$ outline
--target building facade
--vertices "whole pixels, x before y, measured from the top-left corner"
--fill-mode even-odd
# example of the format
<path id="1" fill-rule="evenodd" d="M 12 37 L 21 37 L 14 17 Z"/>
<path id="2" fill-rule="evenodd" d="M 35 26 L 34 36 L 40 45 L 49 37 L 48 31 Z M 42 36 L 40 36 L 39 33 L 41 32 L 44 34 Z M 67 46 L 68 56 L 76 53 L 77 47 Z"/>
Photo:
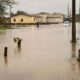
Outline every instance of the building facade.
<path id="1" fill-rule="evenodd" d="M 12 16 L 11 17 L 11 23 L 14 24 L 21 24 L 34 23 L 34 24 L 37 23 L 63 23 L 64 19 L 64 15 L 59 13 L 55 13 L 51 14 L 43 12 L 42 13 L 34 14 L 35 15 L 31 14 L 16 14 Z"/>
<path id="2" fill-rule="evenodd" d="M 15 15 L 11 17 L 11 23 L 16 23 L 14 24 L 21 23 L 35 23 L 34 17 L 27 15 Z"/>
<path id="3" fill-rule="evenodd" d="M 42 13 L 38 13 L 37 15 L 42 17 L 42 23 L 47 23 L 47 17 L 51 14 L 44 12 L 40 12 Z"/>
<path id="4" fill-rule="evenodd" d="M 39 16 L 33 15 L 21 14 L 16 14 L 18 15 L 13 15 L 11 18 L 11 23 L 14 24 L 21 24 L 34 23 L 41 22 L 42 20 L 40 19 L 43 19 Z"/>
<path id="5" fill-rule="evenodd" d="M 49 13 L 43 12 L 38 14 L 36 14 L 42 17 L 42 22 L 45 23 L 63 23 L 64 19 L 64 15 L 60 13 L 55 13 L 51 14 Z"/>
<path id="6" fill-rule="evenodd" d="M 64 19 L 64 15 L 59 13 L 54 13 L 50 15 L 47 17 L 47 22 L 50 23 L 63 23 Z"/>

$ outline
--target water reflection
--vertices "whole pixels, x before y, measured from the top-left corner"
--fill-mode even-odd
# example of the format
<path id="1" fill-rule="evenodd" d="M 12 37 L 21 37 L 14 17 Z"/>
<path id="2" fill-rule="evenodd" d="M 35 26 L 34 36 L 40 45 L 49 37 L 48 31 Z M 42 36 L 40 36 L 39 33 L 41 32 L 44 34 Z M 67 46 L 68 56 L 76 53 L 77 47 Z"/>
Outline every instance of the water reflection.
<path id="1" fill-rule="evenodd" d="M 40 24 L 38 22 L 36 25 L 38 29 Z"/>
<path id="2" fill-rule="evenodd" d="M 79 80 L 80 79 L 79 75 L 80 77 L 79 72 L 80 74 L 80 63 L 77 62 L 76 54 L 77 52 L 77 44 L 76 43 L 72 43 L 71 46 L 72 51 L 71 49 L 71 55 L 70 68 L 71 76 L 71 80 Z"/>
<path id="3" fill-rule="evenodd" d="M 14 51 L 17 55 L 19 53 L 20 55 L 21 51 L 21 47 L 16 47 L 14 50 Z"/>
<path id="4" fill-rule="evenodd" d="M 78 62 L 78 68 L 80 71 L 80 62 Z"/>
<path id="5" fill-rule="evenodd" d="M 1 54 L 0 55 L 0 80 L 27 80 L 25 79 L 32 80 L 80 80 L 80 67 L 80 63 L 77 62 L 76 55 L 78 46 L 74 43 L 70 44 L 67 36 L 68 34 L 68 31 L 70 36 L 70 27 L 65 27 L 63 32 L 63 28 L 62 25 L 59 24 L 59 25 L 40 25 L 40 26 L 38 29 L 36 26 L 32 27 L 28 27 L 24 29 L 16 29 L 8 31 L 7 32 L 6 34 L 2 35 L 0 33 L 0 49 L 1 53 L 2 53 L 3 47 L 1 46 L 4 46 L 6 42 L 7 43 L 9 48 L 9 53 L 8 51 L 9 56 L 7 57 L 3 57 L 3 54 Z M 13 39 L 15 36 L 19 36 L 20 37 L 24 40 L 22 46 L 23 47 L 18 47 L 14 45 Z M 64 36 L 63 34 L 65 33 L 67 34 L 67 35 Z M 65 60 L 69 60 L 69 62 L 67 61 Z M 5 67 L 6 65 L 7 67 L 7 68 Z M 77 79 L 78 77 L 79 79 Z"/>
<path id="6" fill-rule="evenodd" d="M 5 34 L 6 34 L 6 30 L 0 30 L 0 35 Z"/>
<path id="7" fill-rule="evenodd" d="M 71 57 L 74 58 L 76 57 L 76 43 L 72 43 L 72 52 Z"/>
<path id="8" fill-rule="evenodd" d="M 71 53 L 71 68 L 73 72 L 76 68 L 76 59 L 75 61 L 76 55 L 76 43 L 71 43 L 71 50 L 72 48 Z"/>
<path id="9" fill-rule="evenodd" d="M 4 56 L 4 62 L 7 67 L 8 64 L 8 58 Z"/>

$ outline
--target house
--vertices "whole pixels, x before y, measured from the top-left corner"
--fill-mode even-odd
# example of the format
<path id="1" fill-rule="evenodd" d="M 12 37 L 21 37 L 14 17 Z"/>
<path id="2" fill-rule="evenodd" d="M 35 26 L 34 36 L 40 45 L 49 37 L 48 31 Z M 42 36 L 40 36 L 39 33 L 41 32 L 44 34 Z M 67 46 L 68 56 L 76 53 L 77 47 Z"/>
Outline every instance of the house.
<path id="1" fill-rule="evenodd" d="M 42 18 L 42 22 L 45 23 L 63 23 L 64 17 L 64 15 L 60 13 L 54 13 L 52 14 L 44 12 L 42 12 L 36 15 L 43 17 Z"/>
<path id="2" fill-rule="evenodd" d="M 39 16 L 27 14 L 16 14 L 12 16 L 11 17 L 11 23 L 14 24 L 21 24 L 34 23 L 41 22 L 42 20 L 40 19 L 43 19 Z"/>
<path id="3" fill-rule="evenodd" d="M 35 14 L 31 16 L 33 16 L 34 17 L 35 23 L 42 23 L 42 17 Z"/>
<path id="4" fill-rule="evenodd" d="M 54 13 L 50 15 L 47 17 L 47 22 L 50 23 L 63 23 L 64 19 L 64 15 L 59 13 Z"/>
<path id="5" fill-rule="evenodd" d="M 42 13 L 34 14 L 29 14 L 25 13 L 15 14 L 11 16 L 11 24 L 29 24 L 42 23 L 62 23 L 64 20 L 64 15 L 60 13 L 54 13 L 52 14 L 44 12 L 40 12 Z"/>
<path id="6" fill-rule="evenodd" d="M 40 12 L 42 13 L 38 13 L 37 15 L 42 17 L 42 23 L 47 23 L 47 17 L 51 14 L 44 12 Z"/>

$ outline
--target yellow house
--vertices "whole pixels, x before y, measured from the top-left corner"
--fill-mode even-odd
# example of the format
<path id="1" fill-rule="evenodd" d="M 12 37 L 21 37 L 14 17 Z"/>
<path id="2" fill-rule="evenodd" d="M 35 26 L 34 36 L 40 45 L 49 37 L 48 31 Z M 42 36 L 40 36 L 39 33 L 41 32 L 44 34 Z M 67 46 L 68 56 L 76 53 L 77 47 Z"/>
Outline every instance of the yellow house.
<path id="1" fill-rule="evenodd" d="M 11 23 L 14 24 L 22 24 L 33 23 L 42 22 L 42 17 L 40 16 L 35 15 L 23 14 L 16 14 L 12 16 L 11 19 Z"/>
<path id="2" fill-rule="evenodd" d="M 12 16 L 11 19 L 11 23 L 16 23 L 14 24 L 19 23 L 36 23 L 35 18 L 35 17 L 30 15 L 24 14 L 16 14 Z"/>

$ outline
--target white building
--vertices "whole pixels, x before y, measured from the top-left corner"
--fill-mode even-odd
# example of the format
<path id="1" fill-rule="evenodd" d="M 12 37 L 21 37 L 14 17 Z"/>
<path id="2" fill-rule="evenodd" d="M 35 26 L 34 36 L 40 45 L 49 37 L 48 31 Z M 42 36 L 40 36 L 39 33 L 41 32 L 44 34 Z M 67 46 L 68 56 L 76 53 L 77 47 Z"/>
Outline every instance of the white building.
<path id="1" fill-rule="evenodd" d="M 51 14 L 49 13 L 43 12 L 36 15 L 43 17 L 42 18 L 42 22 L 45 23 L 63 23 L 64 17 L 64 15 L 60 13 L 55 13 Z"/>
<path id="2" fill-rule="evenodd" d="M 47 22 L 50 23 L 63 23 L 64 17 L 64 15 L 59 13 L 54 13 L 50 15 L 47 17 Z"/>
<path id="3" fill-rule="evenodd" d="M 40 12 L 42 13 L 38 13 L 37 15 L 42 17 L 42 23 L 47 23 L 47 17 L 51 14 L 44 12 Z"/>

